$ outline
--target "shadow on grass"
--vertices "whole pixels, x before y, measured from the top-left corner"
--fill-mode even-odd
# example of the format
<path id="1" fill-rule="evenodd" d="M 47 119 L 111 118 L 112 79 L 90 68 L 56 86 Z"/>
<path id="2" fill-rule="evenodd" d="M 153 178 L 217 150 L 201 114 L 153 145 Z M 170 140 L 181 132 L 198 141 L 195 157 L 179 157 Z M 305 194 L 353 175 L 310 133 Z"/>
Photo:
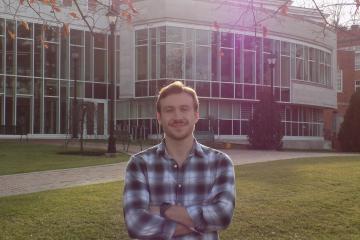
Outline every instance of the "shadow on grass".
<path id="1" fill-rule="evenodd" d="M 105 156 L 106 152 L 105 150 L 99 149 L 94 149 L 90 150 L 86 150 L 84 151 L 76 150 L 72 150 L 60 151 L 56 153 L 58 154 L 63 155 L 67 155 L 84 156 L 94 156 L 96 157 L 101 156 Z"/>

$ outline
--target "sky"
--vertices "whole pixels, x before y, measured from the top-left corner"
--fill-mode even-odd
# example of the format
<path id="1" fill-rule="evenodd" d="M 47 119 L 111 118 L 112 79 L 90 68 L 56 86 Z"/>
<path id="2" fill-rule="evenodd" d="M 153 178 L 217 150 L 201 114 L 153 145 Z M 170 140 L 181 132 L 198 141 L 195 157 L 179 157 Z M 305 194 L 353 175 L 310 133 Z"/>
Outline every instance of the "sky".
<path id="1" fill-rule="evenodd" d="M 341 13 L 340 22 L 341 24 L 349 26 L 355 23 L 360 24 L 360 14 L 355 14 L 356 10 L 356 5 L 355 0 L 315 0 L 319 7 L 321 9 L 325 12 L 332 14 L 335 10 L 336 9 L 341 9 Z M 293 0 L 293 5 L 296 6 L 314 7 L 313 1 L 311 0 Z M 357 20 L 352 20 L 354 18 Z"/>

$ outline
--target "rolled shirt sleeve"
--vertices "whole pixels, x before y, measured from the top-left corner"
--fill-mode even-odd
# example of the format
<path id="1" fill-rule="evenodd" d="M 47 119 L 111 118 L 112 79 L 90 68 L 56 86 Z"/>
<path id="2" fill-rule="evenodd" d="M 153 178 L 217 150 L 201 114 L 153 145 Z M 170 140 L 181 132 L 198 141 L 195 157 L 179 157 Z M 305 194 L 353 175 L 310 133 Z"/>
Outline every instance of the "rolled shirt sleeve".
<path id="1" fill-rule="evenodd" d="M 193 205 L 186 208 L 188 213 L 192 219 L 195 225 L 196 230 L 203 233 L 208 232 L 221 230 L 226 228 L 230 224 L 235 206 L 235 177 L 234 170 L 232 162 L 228 156 L 222 153 L 217 157 L 221 157 L 220 158 L 217 165 L 216 177 L 212 188 L 208 198 L 206 202 L 201 205 Z"/>

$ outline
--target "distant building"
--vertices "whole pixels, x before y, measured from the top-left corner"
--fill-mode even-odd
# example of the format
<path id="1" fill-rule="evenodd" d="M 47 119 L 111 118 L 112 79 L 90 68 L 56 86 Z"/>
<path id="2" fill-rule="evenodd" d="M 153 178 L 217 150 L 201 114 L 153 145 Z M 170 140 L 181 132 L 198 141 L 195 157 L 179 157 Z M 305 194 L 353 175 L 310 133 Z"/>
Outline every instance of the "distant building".
<path id="1" fill-rule="evenodd" d="M 71 129 L 71 113 L 74 79 L 78 79 L 77 98 L 93 106 L 86 122 L 86 133 L 88 137 L 107 137 L 108 104 L 107 99 L 109 91 L 116 91 L 116 120 L 118 128 L 131 129 L 141 125 L 150 137 L 155 137 L 159 132 L 155 114 L 154 101 L 159 88 L 172 81 L 180 80 L 195 88 L 200 97 L 200 119 L 196 130 L 213 130 L 217 139 L 239 142 L 247 142 L 248 123 L 258 100 L 259 93 L 271 87 L 271 70 L 266 60 L 274 53 L 277 59 L 274 74 L 274 96 L 281 106 L 284 131 L 284 146 L 288 148 L 325 148 L 323 109 L 336 109 L 336 34 L 321 26 L 321 18 L 315 10 L 288 6 L 287 14 L 279 13 L 265 21 L 257 30 L 251 25 L 253 13 L 259 18 L 276 9 L 286 1 L 255 1 L 255 11 L 249 10 L 247 1 L 227 1 L 223 2 L 204 0 L 145 0 L 133 2 L 140 13 L 134 20 L 131 26 L 121 25 L 118 31 L 116 55 L 116 89 L 110 89 L 107 71 L 108 47 L 108 35 L 101 31 L 93 37 L 81 23 L 70 25 L 71 31 L 68 39 L 56 34 L 59 30 L 56 26 L 53 34 L 45 34 L 48 49 L 38 44 L 36 31 L 41 27 L 33 16 L 30 20 L 34 34 L 22 33 L 19 21 L 15 21 L 5 12 L 1 13 L 0 41 L 4 43 L 1 52 L 3 61 L 0 70 L 0 110 L 1 124 L 6 133 L 15 134 L 10 127 L 18 124 L 22 118 L 31 137 L 64 137 Z M 15 40 L 10 39 L 5 28 L 19 29 Z M 86 7 L 93 7 L 93 1 L 89 1 Z"/>
<path id="2" fill-rule="evenodd" d="M 354 92 L 360 89 L 360 26 L 354 25 L 347 29 L 345 28 L 338 30 L 337 37 L 337 65 L 338 63 L 337 72 L 337 108 L 334 110 L 329 110 L 325 111 L 325 128 L 327 133 L 326 137 L 333 140 L 334 148 L 337 148 L 336 137 L 338 133 L 345 114 L 349 105 L 350 99 Z"/>

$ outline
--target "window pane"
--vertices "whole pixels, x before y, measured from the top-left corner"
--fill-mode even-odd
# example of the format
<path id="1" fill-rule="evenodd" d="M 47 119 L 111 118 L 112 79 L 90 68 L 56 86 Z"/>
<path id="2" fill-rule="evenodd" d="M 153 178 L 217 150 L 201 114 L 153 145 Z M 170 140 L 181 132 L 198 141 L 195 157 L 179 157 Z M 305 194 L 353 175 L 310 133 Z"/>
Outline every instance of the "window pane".
<path id="1" fill-rule="evenodd" d="M 183 39 L 183 28 L 177 27 L 167 26 L 166 29 L 166 42 L 184 42 Z"/>
<path id="2" fill-rule="evenodd" d="M 291 58 L 282 56 L 281 59 L 281 86 L 285 86 L 286 87 L 290 86 L 290 59 Z"/>
<path id="3" fill-rule="evenodd" d="M 274 53 L 274 40 L 266 38 L 264 38 L 263 43 L 263 51 L 267 53 Z"/>
<path id="4" fill-rule="evenodd" d="M 95 33 L 94 36 L 94 47 L 97 48 L 106 48 L 106 36 L 105 34 Z"/>
<path id="5" fill-rule="evenodd" d="M 17 94 L 32 94 L 32 79 L 30 78 L 24 78 L 18 77 L 17 80 Z"/>
<path id="6" fill-rule="evenodd" d="M 212 90 L 211 88 L 211 93 L 212 97 L 219 97 L 219 85 L 221 84 L 217 83 L 212 83 L 211 86 Z"/>
<path id="7" fill-rule="evenodd" d="M 5 24 L 5 20 L 1 18 L 0 19 L 0 35 L 3 35 L 4 33 L 4 31 L 5 27 L 4 29 Z"/>
<path id="8" fill-rule="evenodd" d="M 13 96 L 15 95 L 14 90 L 15 92 L 15 81 L 14 77 L 7 76 L 6 79 L 6 95 L 9 96 Z"/>
<path id="9" fill-rule="evenodd" d="M 18 21 L 17 24 L 17 37 L 22 38 L 32 38 L 33 24 L 30 22 L 25 22 L 27 21 L 21 22 L 23 21 Z"/>
<path id="10" fill-rule="evenodd" d="M 183 45 L 177 44 L 167 44 L 166 47 L 166 74 L 168 78 L 183 78 L 183 68 L 182 70 L 183 62 Z"/>
<path id="11" fill-rule="evenodd" d="M 241 99 L 242 97 L 243 99 L 243 85 L 241 84 L 236 84 L 235 87 L 235 98 Z"/>
<path id="12" fill-rule="evenodd" d="M 69 77 L 68 72 L 69 74 L 68 66 L 67 64 L 69 60 L 69 56 L 68 52 L 69 42 L 68 37 L 65 37 L 65 36 L 61 38 L 61 58 L 60 62 L 61 66 L 60 68 L 61 70 L 60 72 L 61 76 L 59 76 L 63 79 L 68 79 Z M 35 62 L 36 64 L 36 61 Z"/>
<path id="13" fill-rule="evenodd" d="M 219 123 L 219 134 L 222 135 L 232 135 L 232 120 L 220 120 Z"/>
<path id="14" fill-rule="evenodd" d="M 209 47 L 197 46 L 196 51 L 196 79 L 201 80 L 208 80 L 209 78 Z"/>
<path id="15" fill-rule="evenodd" d="M 45 79 L 44 88 L 45 92 L 45 96 L 58 96 L 58 80 L 55 80 Z"/>
<path id="16" fill-rule="evenodd" d="M 4 92 L 4 76 L 1 76 L 0 74 L 0 94 L 3 94 Z"/>
<path id="17" fill-rule="evenodd" d="M 96 49 L 94 49 L 94 81 L 97 82 L 105 82 L 105 78 L 106 60 L 106 50 Z"/>
<path id="18" fill-rule="evenodd" d="M 221 84 L 221 97 L 224 98 L 234 98 L 234 85 L 232 84 L 228 84 L 225 83 Z"/>
<path id="19" fill-rule="evenodd" d="M 17 42 L 18 47 L 17 52 L 17 71 L 18 75 L 32 76 L 32 68 L 31 64 L 32 58 L 32 42 L 33 41 L 29 40 L 18 39 Z"/>
<path id="20" fill-rule="evenodd" d="M 58 74 L 58 46 L 59 45 L 55 44 L 48 43 L 48 48 L 46 48 L 44 49 L 45 53 L 45 61 L 44 59 L 45 65 L 45 77 L 52 78 L 57 78 Z"/>
<path id="21" fill-rule="evenodd" d="M 106 99 L 106 85 L 104 84 L 96 84 L 95 82 L 94 87 L 94 98 L 99 99 Z"/>
<path id="22" fill-rule="evenodd" d="M 200 118 L 208 118 L 209 114 L 209 105 L 208 101 L 201 100 L 199 106 L 199 110 Z"/>
<path id="23" fill-rule="evenodd" d="M 188 79 L 193 79 L 193 62 L 192 49 L 191 47 L 187 47 L 185 51 L 186 56 L 185 57 L 185 68 L 186 74 L 185 78 Z"/>
<path id="24" fill-rule="evenodd" d="M 9 74 L 14 74 L 15 72 L 15 54 L 14 56 L 15 50 L 15 26 L 13 21 L 6 20 L 7 27 L 6 25 L 7 32 L 6 37 L 6 72 Z"/>
<path id="25" fill-rule="evenodd" d="M 202 82 L 197 82 L 196 85 L 196 91 L 198 95 L 198 96 L 205 97 L 210 97 L 210 83 Z"/>
<path id="26" fill-rule="evenodd" d="M 247 103 L 242 103 L 241 106 L 241 119 L 245 119 L 247 120 L 251 118 L 251 114 L 252 110 L 251 104 Z"/>
<path id="27" fill-rule="evenodd" d="M 147 58 L 148 60 L 147 53 L 147 46 L 143 46 L 139 47 L 136 47 L 136 62 L 137 80 L 143 80 L 147 79 L 147 67 L 148 63 Z"/>
<path id="28" fill-rule="evenodd" d="M 255 63 L 255 54 L 254 52 L 246 51 L 244 53 L 244 82 L 247 83 L 254 83 L 255 77 L 255 68 L 256 64 Z"/>
<path id="29" fill-rule="evenodd" d="M 244 36 L 244 49 L 251 50 L 255 50 L 256 48 L 256 44 L 255 37 L 248 36 Z"/>
<path id="30" fill-rule="evenodd" d="M 140 97 L 149 95 L 148 94 L 147 92 L 148 87 L 148 83 L 147 81 L 143 81 L 141 82 L 137 82 L 135 85 L 135 93 L 136 97 Z"/>
<path id="31" fill-rule="evenodd" d="M 2 58 L 5 49 L 4 48 L 4 37 L 2 36 L 0 36 L 0 51 L 2 54 L 0 58 L 0 74 L 3 74 L 4 73 L 3 58 L 3 56 Z"/>
<path id="32" fill-rule="evenodd" d="M 49 26 L 46 28 L 45 35 L 45 40 L 48 41 L 54 42 L 58 42 L 58 39 L 59 31 L 58 27 Z"/>
<path id="33" fill-rule="evenodd" d="M 45 129 L 45 134 L 56 134 L 56 128 L 58 104 L 57 105 L 58 99 L 56 98 L 45 98 L 44 101 L 44 117 Z"/>
<path id="34" fill-rule="evenodd" d="M 239 83 L 242 82 L 241 75 L 242 68 L 241 53 L 241 46 L 242 36 L 237 34 L 235 37 L 235 82 Z"/>
<path id="35" fill-rule="evenodd" d="M 214 81 L 218 81 L 219 79 L 218 72 L 219 54 L 220 56 L 219 50 L 220 52 L 219 44 L 220 40 L 219 39 L 219 33 L 217 32 L 212 32 L 212 38 L 211 57 L 211 80 Z"/>
<path id="36" fill-rule="evenodd" d="M 222 49 L 221 58 L 221 81 L 224 82 L 233 82 L 233 50 L 229 49 Z"/>
<path id="37" fill-rule="evenodd" d="M 159 55 L 160 59 L 160 78 L 166 78 L 166 65 L 167 61 L 166 50 L 166 46 L 167 45 L 164 44 L 160 45 L 160 57 Z"/>
<path id="38" fill-rule="evenodd" d="M 221 47 L 233 48 L 234 44 L 234 35 L 235 34 L 231 33 L 222 32 L 221 35 Z"/>
<path id="39" fill-rule="evenodd" d="M 290 43 L 286 42 L 281 42 L 281 54 L 283 55 L 290 56 Z"/>
<path id="40" fill-rule="evenodd" d="M 220 117 L 218 118 L 225 119 L 232 119 L 232 103 L 228 102 L 222 102 L 223 103 L 220 103 L 219 115 Z"/>
<path id="41" fill-rule="evenodd" d="M 205 30 L 196 30 L 196 43 L 202 45 L 209 45 L 209 32 Z"/>
<path id="42" fill-rule="evenodd" d="M 70 31 L 70 43 L 72 44 L 79 45 L 83 45 L 83 31 L 72 29 Z"/>
<path id="43" fill-rule="evenodd" d="M 141 29 L 143 30 L 139 30 L 135 32 L 135 39 L 136 45 L 143 45 L 148 43 L 148 30 L 146 29 Z"/>

